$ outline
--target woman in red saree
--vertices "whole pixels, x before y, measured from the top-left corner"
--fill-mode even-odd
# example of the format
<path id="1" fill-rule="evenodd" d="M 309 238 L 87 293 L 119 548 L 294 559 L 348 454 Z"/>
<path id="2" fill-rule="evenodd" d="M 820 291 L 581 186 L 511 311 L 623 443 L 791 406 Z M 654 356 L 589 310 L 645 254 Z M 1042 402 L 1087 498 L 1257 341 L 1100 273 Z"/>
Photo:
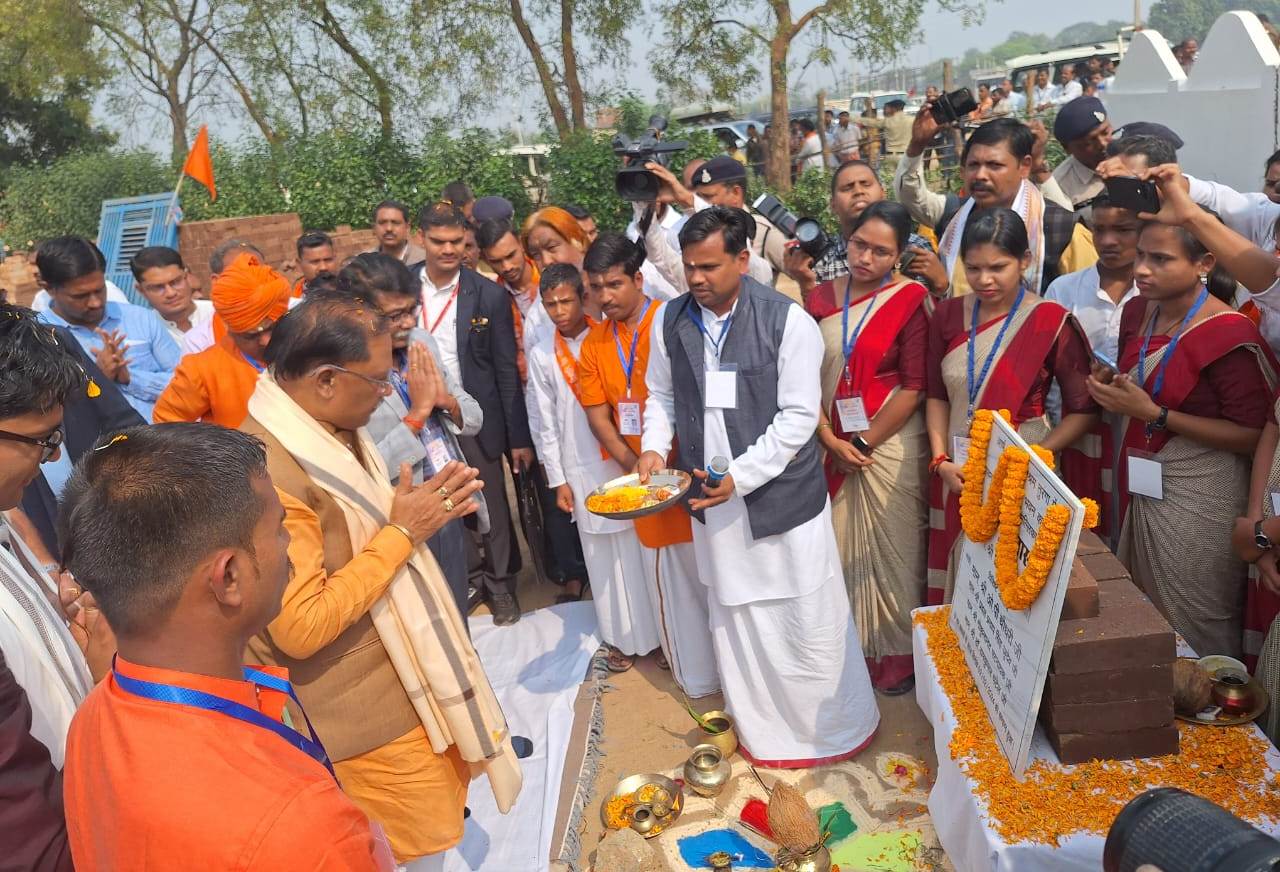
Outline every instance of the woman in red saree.
<path id="1" fill-rule="evenodd" d="M 1062 305 L 1044 300 L 1024 285 L 1022 274 L 1030 256 L 1026 227 L 1015 211 L 992 207 L 970 217 L 961 240 L 961 258 L 972 294 L 938 303 L 930 327 L 926 418 L 934 478 L 930 487 L 931 519 L 928 554 L 928 602 L 948 601 L 954 584 L 956 542 L 960 534 L 959 501 L 969 425 L 976 409 L 1009 410 L 1020 434 L 1026 441 L 1063 454 L 1062 464 L 1076 463 L 1069 448 L 1097 422 L 1096 407 L 1084 384 L 1089 372 L 1089 347 L 1081 327 Z M 1055 379 L 1062 390 L 1062 418 L 1052 427 L 1044 403 Z"/>
<path id="2" fill-rule="evenodd" d="M 1228 255 L 1250 244 L 1228 231 L 1215 216 L 1193 205 L 1180 186 L 1181 174 L 1176 166 L 1158 170 L 1163 209 L 1140 233 L 1134 278 L 1141 295 L 1127 303 L 1120 325 L 1120 375 L 1098 370 L 1087 382 L 1091 393 L 1106 410 L 1128 417 L 1117 479 L 1123 516 L 1117 555 L 1179 634 L 1199 653 L 1241 656 L 1247 568 L 1233 549 L 1230 535 L 1236 518 L 1245 514 L 1250 490 L 1250 462 L 1270 413 L 1277 364 L 1253 322 L 1210 291 L 1217 285 L 1215 249 Z"/>
<path id="3" fill-rule="evenodd" d="M 915 226 L 904 206 L 884 201 L 870 205 L 853 223 L 848 245 L 849 274 L 817 285 L 806 299 L 806 310 L 819 321 L 825 348 L 822 368 L 823 412 L 817 435 L 826 452 L 825 468 L 832 502 L 832 515 L 850 602 L 874 687 L 889 696 L 907 693 L 913 686 L 911 610 L 921 604 L 928 508 L 925 493 L 928 447 L 920 406 L 925 387 L 928 328 L 925 303 L 929 291 L 918 282 L 894 277 L 894 270 Z"/>

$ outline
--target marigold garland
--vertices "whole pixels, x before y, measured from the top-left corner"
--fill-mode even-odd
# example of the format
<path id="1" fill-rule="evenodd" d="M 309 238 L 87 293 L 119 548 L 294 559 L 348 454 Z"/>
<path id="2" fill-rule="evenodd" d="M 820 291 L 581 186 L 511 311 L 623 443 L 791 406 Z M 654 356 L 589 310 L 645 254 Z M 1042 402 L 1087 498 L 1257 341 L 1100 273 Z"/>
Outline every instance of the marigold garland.
<path id="1" fill-rule="evenodd" d="M 1021 783 L 1014 778 L 1002 752 L 954 631 L 949 627 L 949 606 L 918 612 L 913 621 L 926 629 L 928 654 L 957 721 L 950 744 L 950 756 L 973 783 L 993 828 L 1007 843 L 1034 842 L 1055 845 L 1074 832 L 1106 833 L 1125 804 L 1150 786 L 1175 786 L 1203 797 L 1256 824 L 1280 820 L 1280 794 L 1264 757 L 1270 745 L 1251 726 L 1213 727 L 1179 722 L 1180 751 L 1179 755 L 1128 761 L 1094 761 L 1069 767 L 1041 760 L 1032 761 Z"/>
<path id="2" fill-rule="evenodd" d="M 987 497 L 983 498 L 988 453 L 993 427 L 993 413 L 989 410 L 978 410 L 971 425 L 969 451 L 963 471 L 963 485 L 960 497 L 960 514 L 963 531 L 973 542 L 985 542 L 998 533 L 994 561 L 997 588 L 1006 607 L 1015 611 L 1027 609 L 1033 604 L 1045 585 L 1070 522 L 1070 509 L 1063 504 L 1053 504 L 1046 510 L 1025 567 L 1018 573 L 1018 555 L 1021 515 L 1030 463 L 1030 454 L 1014 445 L 1007 446 L 998 461 Z M 1098 524 L 1098 504 L 1086 499 L 1085 504 L 1085 527 L 1092 528 Z M 1051 470 L 1056 466 L 1052 452 L 1034 444 L 1031 449 Z M 1000 410 L 1000 415 L 1009 421 L 1008 411 Z"/>

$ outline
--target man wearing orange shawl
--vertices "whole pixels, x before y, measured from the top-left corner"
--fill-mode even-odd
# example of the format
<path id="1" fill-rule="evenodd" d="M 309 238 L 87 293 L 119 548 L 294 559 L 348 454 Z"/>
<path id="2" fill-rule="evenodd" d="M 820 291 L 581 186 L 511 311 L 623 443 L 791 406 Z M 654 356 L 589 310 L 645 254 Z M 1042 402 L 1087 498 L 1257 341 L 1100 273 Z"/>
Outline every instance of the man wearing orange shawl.
<path id="1" fill-rule="evenodd" d="M 264 352 L 275 323 L 287 311 L 290 288 L 287 279 L 265 264 L 255 254 L 243 252 L 212 282 L 211 295 L 215 311 L 226 329 L 216 343 L 203 351 L 182 358 L 168 386 L 157 401 L 153 418 L 155 423 L 202 420 L 231 428 L 238 427 L 247 415 L 247 405 L 263 367 Z"/>

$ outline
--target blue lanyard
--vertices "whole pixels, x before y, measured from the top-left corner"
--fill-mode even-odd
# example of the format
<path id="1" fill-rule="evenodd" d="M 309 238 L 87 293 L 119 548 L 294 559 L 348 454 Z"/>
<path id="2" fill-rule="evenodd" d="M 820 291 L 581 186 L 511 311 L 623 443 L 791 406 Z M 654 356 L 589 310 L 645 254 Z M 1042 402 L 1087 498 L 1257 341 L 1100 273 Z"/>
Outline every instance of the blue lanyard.
<path id="1" fill-rule="evenodd" d="M 644 318 L 652 302 L 651 299 L 646 298 L 645 304 L 637 321 L 636 327 L 632 335 L 629 357 L 624 357 L 616 320 L 612 325 L 616 348 L 619 360 L 624 372 L 627 389 L 627 396 L 631 397 L 631 383 L 638 341 Z"/>
<path id="2" fill-rule="evenodd" d="M 968 341 L 967 373 L 968 403 L 968 420 L 972 421 L 978 394 L 985 381 L 1013 317 L 1019 308 L 1026 292 L 1026 284 L 1019 286 L 1018 294 L 1012 306 L 1001 325 L 994 344 L 983 365 L 980 377 L 975 381 L 976 340 L 979 323 L 980 299 L 975 295 Z"/>
<path id="3" fill-rule="evenodd" d="M 1208 294 L 1207 288 L 1202 288 L 1196 300 L 1183 319 L 1176 334 L 1172 337 L 1157 368 L 1151 396 L 1154 401 L 1162 391 L 1166 369 L 1187 326 L 1206 301 Z M 1159 306 L 1157 305 L 1148 324 L 1143 343 L 1140 349 L 1138 364 L 1139 386 L 1145 388 L 1145 373 L 1147 356 L 1155 325 L 1159 317 Z"/>
<path id="4" fill-rule="evenodd" d="M 256 372 L 261 373 L 265 370 L 265 365 L 256 361 L 256 360 L 250 357 L 242 351 L 239 351 L 240 355 L 250 366 L 254 368 Z"/>
<path id="5" fill-rule="evenodd" d="M 273 732 L 324 766 L 334 776 L 334 769 L 304 710 L 303 715 L 311 735 L 307 738 L 294 729 L 243 704 L 190 688 L 146 681 L 122 675 L 113 665 L 113 677 L 122 690 L 140 697 L 157 701 L 215 711 Z M 244 672 L 245 679 L 259 686 L 287 694 L 301 708 L 301 704 L 289 682 L 246 666 Z"/>
<path id="6" fill-rule="evenodd" d="M 862 329 L 874 306 L 878 293 L 888 285 L 891 277 L 887 275 L 884 280 L 872 295 L 851 336 L 848 331 L 848 315 L 851 301 L 852 281 L 846 287 L 845 300 L 842 315 L 842 330 L 845 371 L 846 378 L 851 378 L 851 357 Z"/>
<path id="7" fill-rule="evenodd" d="M 721 354 L 721 346 L 724 341 L 733 320 L 733 313 L 731 312 L 721 329 L 718 339 L 713 339 L 708 329 L 702 321 L 700 317 L 696 315 L 692 306 L 687 309 L 689 317 L 708 342 L 711 342 L 714 353 L 718 362 Z"/>

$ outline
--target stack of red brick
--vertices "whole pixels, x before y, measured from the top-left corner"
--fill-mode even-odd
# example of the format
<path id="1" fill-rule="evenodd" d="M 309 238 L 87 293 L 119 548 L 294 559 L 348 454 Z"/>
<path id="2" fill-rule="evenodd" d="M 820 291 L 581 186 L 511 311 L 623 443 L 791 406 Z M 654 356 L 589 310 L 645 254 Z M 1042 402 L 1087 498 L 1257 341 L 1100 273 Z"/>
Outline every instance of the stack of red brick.
<path id="1" fill-rule="evenodd" d="M 1179 745 L 1174 715 L 1172 665 L 1177 656 L 1173 629 L 1133 582 L 1127 570 L 1095 535 L 1085 532 L 1080 541 L 1057 634 L 1040 710 L 1040 719 L 1062 763 L 1071 764 L 1093 759 L 1133 759 L 1178 753 Z"/>

